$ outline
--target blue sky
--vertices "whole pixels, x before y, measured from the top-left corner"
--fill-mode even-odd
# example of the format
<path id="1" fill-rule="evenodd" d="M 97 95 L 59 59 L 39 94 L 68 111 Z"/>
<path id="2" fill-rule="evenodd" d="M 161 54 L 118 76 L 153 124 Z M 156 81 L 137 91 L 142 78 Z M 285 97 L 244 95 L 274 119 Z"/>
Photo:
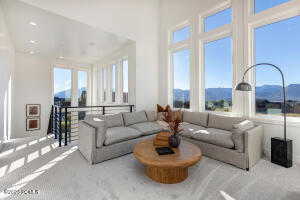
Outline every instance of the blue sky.
<path id="1" fill-rule="evenodd" d="M 62 91 L 71 90 L 71 79 L 72 73 L 70 69 L 58 68 L 54 68 L 54 94 L 55 94 Z M 84 87 L 87 87 L 87 72 L 82 71 L 78 71 L 78 88 L 80 89 Z M 67 97 L 65 98 L 69 98 L 71 97 Z"/>
<path id="2" fill-rule="evenodd" d="M 128 60 L 123 60 L 123 92 L 128 92 L 128 66 L 129 68 L 128 64 Z"/>
<path id="3" fill-rule="evenodd" d="M 271 8 L 277 5 L 290 1 L 291 0 L 255 0 L 254 7 L 255 13 L 256 13 L 260 12 L 269 8 Z"/>
<path id="4" fill-rule="evenodd" d="M 283 21 L 257 28 L 254 32 L 255 44 L 255 62 L 269 62 L 279 66 L 283 71 L 286 78 L 286 84 L 300 84 L 300 15 Z M 206 88 L 232 87 L 232 39 L 229 37 L 205 44 L 205 82 Z M 190 52 L 186 50 L 175 53 L 174 62 L 174 84 L 175 88 L 179 88 L 184 89 L 189 88 L 189 70 L 188 72 L 189 61 L 187 58 Z M 256 74 L 256 82 L 257 86 L 269 84 L 277 85 L 281 85 L 281 78 L 279 73 L 269 67 L 262 67 L 258 68 Z M 210 30 L 224 24 L 230 23 L 231 15 L 231 9 L 226 9 L 226 10 L 211 16 L 205 20 L 205 29 Z M 288 1 L 289 0 L 257 0 L 255 4 L 255 12 L 259 12 L 266 9 Z M 183 29 L 172 36 L 176 35 L 176 41 L 183 40 L 188 34 L 188 29 Z"/>
<path id="5" fill-rule="evenodd" d="M 54 94 L 55 94 L 62 91 L 71 89 L 71 70 L 67 69 L 59 68 L 54 68 Z M 67 98 L 69 98 L 68 96 Z"/>

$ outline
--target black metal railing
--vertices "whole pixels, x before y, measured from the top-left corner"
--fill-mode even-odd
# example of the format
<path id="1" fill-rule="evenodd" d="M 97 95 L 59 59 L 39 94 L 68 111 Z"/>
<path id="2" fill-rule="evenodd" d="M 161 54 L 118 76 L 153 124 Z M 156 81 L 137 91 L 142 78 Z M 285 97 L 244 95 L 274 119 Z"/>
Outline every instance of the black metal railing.
<path id="1" fill-rule="evenodd" d="M 51 114 L 50 114 L 48 130 L 48 134 L 53 134 L 55 139 L 58 139 L 59 142 L 59 146 L 62 146 L 62 140 L 65 146 L 69 143 L 73 141 L 78 139 L 78 129 L 79 121 L 84 119 L 86 115 L 91 114 L 107 115 L 114 114 L 122 112 L 133 112 L 134 108 L 134 105 L 119 105 L 87 106 L 83 107 L 65 106 L 61 106 L 53 105 L 51 109 Z"/>

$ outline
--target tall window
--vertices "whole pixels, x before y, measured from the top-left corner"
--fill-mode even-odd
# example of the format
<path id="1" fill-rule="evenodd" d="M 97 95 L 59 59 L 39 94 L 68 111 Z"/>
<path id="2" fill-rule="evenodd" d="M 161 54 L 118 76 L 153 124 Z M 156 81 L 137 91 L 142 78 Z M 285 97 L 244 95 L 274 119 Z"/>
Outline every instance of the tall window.
<path id="1" fill-rule="evenodd" d="M 103 101 L 105 102 L 107 99 L 106 94 L 107 96 L 107 68 L 105 67 L 103 68 L 102 69 L 102 73 L 103 71 L 102 76 L 103 91 Z"/>
<path id="2" fill-rule="evenodd" d="M 112 102 L 116 102 L 116 66 L 114 63 L 112 66 L 112 74 L 111 74 L 112 76 L 111 81 L 112 97 Z"/>
<path id="3" fill-rule="evenodd" d="M 300 16 L 296 16 L 288 19 L 256 28 L 254 32 L 255 42 L 255 63 L 265 62 L 269 62 L 274 64 L 281 68 L 285 76 L 287 100 L 288 101 L 287 110 L 289 116 L 300 116 L 300 62 L 299 58 L 300 46 Z M 261 114 L 282 115 L 282 100 L 283 98 L 280 74 L 274 69 L 267 66 L 263 66 L 256 69 L 256 113 Z"/>
<path id="4" fill-rule="evenodd" d="M 55 67 L 54 70 L 54 104 L 56 105 L 67 106 L 71 106 L 72 88 L 71 90 L 72 82 L 72 72 L 70 69 L 58 68 Z"/>
<path id="5" fill-rule="evenodd" d="M 190 59 L 191 53 L 190 49 L 184 49 L 175 52 L 172 54 L 173 72 L 173 107 L 176 108 L 184 108 L 189 109 L 190 107 Z"/>
<path id="6" fill-rule="evenodd" d="M 204 50 L 205 52 L 205 106 L 206 110 L 216 111 L 227 112 L 231 111 L 232 105 L 232 41 L 231 37 L 227 37 L 222 39 L 211 42 L 205 44 Z"/>
<path id="7" fill-rule="evenodd" d="M 123 74 L 123 101 L 124 103 L 128 103 L 129 102 L 128 99 L 128 61 L 129 60 L 126 59 L 122 60 Z"/>
<path id="8" fill-rule="evenodd" d="M 255 13 L 259 13 L 260 12 L 276 6 L 287 2 L 291 0 L 253 0 L 254 2 L 254 11 Z"/>
<path id="9" fill-rule="evenodd" d="M 78 106 L 82 107 L 87 105 L 87 91 L 88 77 L 88 73 L 85 71 L 78 71 Z"/>
<path id="10" fill-rule="evenodd" d="M 171 88 L 172 97 L 170 98 L 173 102 L 172 103 L 174 108 L 179 108 L 190 109 L 190 93 L 191 95 L 190 88 L 190 79 L 191 61 L 190 63 L 191 57 L 191 50 L 190 41 L 192 29 L 190 23 L 180 27 L 171 32 L 171 40 L 169 46 L 171 64 L 172 80 Z"/>
<path id="11" fill-rule="evenodd" d="M 224 10 L 216 13 L 216 14 L 211 15 L 205 18 L 204 23 L 204 31 L 207 32 L 222 26 L 228 24 L 230 24 L 232 20 L 232 12 L 231 8 L 228 8 Z"/>

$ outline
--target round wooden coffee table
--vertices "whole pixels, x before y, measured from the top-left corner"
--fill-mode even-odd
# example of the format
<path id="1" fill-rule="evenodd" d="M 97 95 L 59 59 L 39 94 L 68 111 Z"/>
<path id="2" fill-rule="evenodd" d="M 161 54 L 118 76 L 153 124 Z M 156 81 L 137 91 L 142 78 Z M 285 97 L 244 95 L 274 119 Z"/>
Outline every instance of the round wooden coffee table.
<path id="1" fill-rule="evenodd" d="M 175 154 L 163 155 L 158 155 L 155 149 L 156 148 L 153 144 L 153 140 L 151 138 L 150 140 L 146 140 L 139 143 L 135 146 L 133 153 L 136 158 L 143 164 L 146 166 L 146 173 L 148 177 L 157 182 L 169 184 L 178 183 L 184 181 L 188 176 L 188 168 L 196 163 L 201 160 L 202 154 L 200 148 L 193 144 L 182 140 L 179 148 L 172 148 Z"/>

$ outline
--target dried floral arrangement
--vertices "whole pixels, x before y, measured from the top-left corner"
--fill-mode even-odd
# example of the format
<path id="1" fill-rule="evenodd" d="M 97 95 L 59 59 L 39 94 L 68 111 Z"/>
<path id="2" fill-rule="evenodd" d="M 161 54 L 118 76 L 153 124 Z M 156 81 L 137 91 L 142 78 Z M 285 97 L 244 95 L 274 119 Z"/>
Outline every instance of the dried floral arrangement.
<path id="1" fill-rule="evenodd" d="M 170 130 L 174 135 L 178 134 L 183 130 L 180 128 L 182 124 L 182 114 L 181 110 L 175 111 L 170 110 L 172 109 L 168 109 L 167 111 L 163 113 L 163 121 L 167 123 Z"/>

